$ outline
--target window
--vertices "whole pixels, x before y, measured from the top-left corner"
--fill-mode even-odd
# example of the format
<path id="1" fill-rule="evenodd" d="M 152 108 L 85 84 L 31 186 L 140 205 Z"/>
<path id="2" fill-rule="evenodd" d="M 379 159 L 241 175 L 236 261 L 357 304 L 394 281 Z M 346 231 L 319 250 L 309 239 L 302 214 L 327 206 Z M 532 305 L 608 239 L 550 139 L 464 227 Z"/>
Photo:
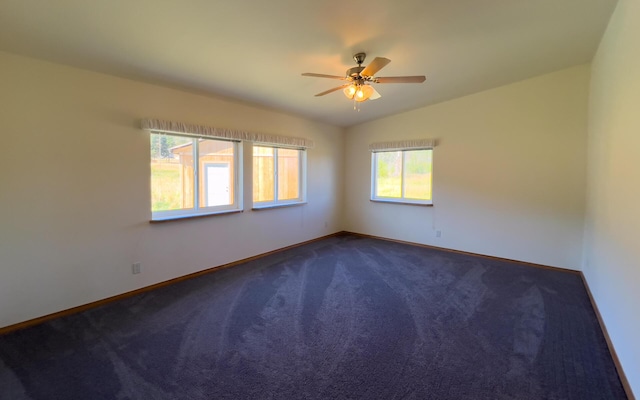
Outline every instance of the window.
<path id="1" fill-rule="evenodd" d="M 305 190 L 304 185 L 306 157 L 305 150 L 263 146 L 253 145 L 253 200 L 255 208 L 292 204 L 305 202 Z"/>
<path id="2" fill-rule="evenodd" d="M 382 151 L 372 152 L 372 190 L 371 199 L 375 201 L 383 201 L 422 204 L 432 204 L 432 149 L 412 149 L 408 150 Z"/>
<path id="3" fill-rule="evenodd" d="M 239 210 L 241 200 L 238 169 L 239 147 L 236 142 L 232 141 L 164 134 L 151 133 L 150 138 L 151 160 L 151 178 L 152 220 L 161 220 Z"/>

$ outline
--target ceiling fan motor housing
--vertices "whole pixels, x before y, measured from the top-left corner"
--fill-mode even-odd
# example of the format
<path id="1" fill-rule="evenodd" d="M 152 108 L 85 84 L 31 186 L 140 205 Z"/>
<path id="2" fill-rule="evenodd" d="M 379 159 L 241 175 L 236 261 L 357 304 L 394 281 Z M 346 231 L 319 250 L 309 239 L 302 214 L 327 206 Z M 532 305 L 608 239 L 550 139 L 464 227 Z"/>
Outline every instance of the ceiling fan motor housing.
<path id="1" fill-rule="evenodd" d="M 347 70 L 346 73 L 346 77 L 352 77 L 352 78 L 356 79 L 360 78 L 360 74 L 365 68 L 366 67 L 358 66 L 357 67 L 353 67 Z"/>

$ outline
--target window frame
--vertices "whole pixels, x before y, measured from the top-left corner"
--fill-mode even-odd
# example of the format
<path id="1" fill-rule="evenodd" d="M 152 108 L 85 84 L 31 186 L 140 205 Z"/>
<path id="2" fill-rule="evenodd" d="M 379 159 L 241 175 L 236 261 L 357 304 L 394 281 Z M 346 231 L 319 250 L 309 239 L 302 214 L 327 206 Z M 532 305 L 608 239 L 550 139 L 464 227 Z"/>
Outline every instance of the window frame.
<path id="1" fill-rule="evenodd" d="M 371 151 L 371 184 L 370 201 L 379 202 L 403 204 L 429 206 L 433 205 L 433 164 L 434 151 L 433 147 L 414 148 L 404 148 L 390 149 Z M 419 151 L 422 150 L 427 150 L 431 151 L 431 174 L 429 182 L 430 184 L 430 199 L 423 199 L 409 198 L 405 197 L 405 153 L 411 151 Z M 401 197 L 390 197 L 378 196 L 376 195 L 377 189 L 377 166 L 378 162 L 377 155 L 381 153 L 388 153 L 390 152 L 401 152 Z"/>
<path id="2" fill-rule="evenodd" d="M 152 131 L 150 134 L 149 144 L 151 145 L 152 135 L 181 137 L 186 138 L 191 140 L 193 164 L 193 197 L 193 208 L 184 209 L 153 211 L 151 203 L 151 222 L 200 217 L 203 216 L 239 212 L 243 211 L 243 186 L 242 181 L 243 177 L 242 146 L 240 141 L 207 136 L 182 134 L 177 133 L 157 132 Z M 200 143 L 204 140 L 226 142 L 231 143 L 233 147 L 233 161 L 231 165 L 233 169 L 233 176 L 231 180 L 234 194 L 232 203 L 227 205 L 213 206 L 200 206 L 200 196 L 201 192 L 200 181 L 201 176 L 206 176 L 205 172 L 200 170 Z M 150 194 L 152 189 L 152 183 L 150 178 Z"/>
<path id="3" fill-rule="evenodd" d="M 254 201 L 254 193 L 252 193 L 252 209 L 256 210 L 306 204 L 307 169 L 307 155 L 306 148 L 284 146 L 265 143 L 254 142 L 252 145 L 252 169 L 253 166 L 254 149 L 257 147 L 270 148 L 274 149 L 274 169 L 273 186 L 274 200 L 270 201 Z M 294 199 L 278 200 L 278 174 L 279 166 L 278 149 L 294 150 L 298 151 L 298 168 L 299 176 L 298 180 L 299 190 L 299 197 Z M 252 189 L 254 182 L 256 171 L 252 170 Z"/>

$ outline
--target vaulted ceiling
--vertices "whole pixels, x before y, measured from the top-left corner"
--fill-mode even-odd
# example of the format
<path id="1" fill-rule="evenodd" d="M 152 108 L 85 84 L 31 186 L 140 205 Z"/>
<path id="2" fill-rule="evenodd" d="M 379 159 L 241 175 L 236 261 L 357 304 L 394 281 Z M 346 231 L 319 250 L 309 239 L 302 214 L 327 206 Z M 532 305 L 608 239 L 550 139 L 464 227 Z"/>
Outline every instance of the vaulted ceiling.
<path id="1" fill-rule="evenodd" d="M 299 115 L 339 126 L 348 126 L 469 94 L 590 61 L 617 0 L 405 0 L 395 2 L 382 0 L 274 0 L 264 1 L 232 0 L 65 0 L 61 1 L 5 0 L 0 3 L 0 50 L 149 82 L 193 90 Z M 358 112 L 340 90 L 319 98 L 313 95 L 339 85 L 341 81 L 300 76 L 304 71 L 342 76 L 348 68 L 355 66 L 352 56 L 358 52 L 367 52 L 365 64 L 377 57 L 388 57 L 391 61 L 377 76 L 426 75 L 427 79 L 423 84 L 378 84 L 376 88 L 383 98 L 362 103 Z"/>

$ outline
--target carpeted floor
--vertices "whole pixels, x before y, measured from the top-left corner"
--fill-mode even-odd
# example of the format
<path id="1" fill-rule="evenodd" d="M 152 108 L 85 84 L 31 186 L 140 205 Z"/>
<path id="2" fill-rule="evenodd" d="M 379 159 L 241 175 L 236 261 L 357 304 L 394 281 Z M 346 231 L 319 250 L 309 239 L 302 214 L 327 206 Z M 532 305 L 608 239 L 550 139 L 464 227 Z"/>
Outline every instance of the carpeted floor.
<path id="1" fill-rule="evenodd" d="M 0 399 L 14 400 L 91 399 L 385 399 L 626 399 L 580 275 L 354 236 L 340 236 L 312 243 L 104 306 L 0 337 Z"/>

